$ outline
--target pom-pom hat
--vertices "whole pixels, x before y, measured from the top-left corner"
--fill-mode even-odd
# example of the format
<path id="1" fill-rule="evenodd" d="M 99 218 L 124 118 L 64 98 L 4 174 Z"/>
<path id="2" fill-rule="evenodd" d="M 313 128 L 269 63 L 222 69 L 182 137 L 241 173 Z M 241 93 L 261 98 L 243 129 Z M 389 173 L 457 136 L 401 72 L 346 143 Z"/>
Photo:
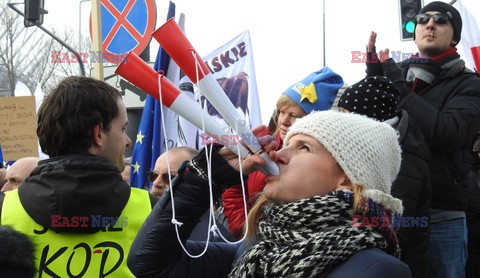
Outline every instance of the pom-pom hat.
<path id="1" fill-rule="evenodd" d="M 289 129 L 284 140 L 285 146 L 294 134 L 302 134 L 310 136 L 316 139 L 329 151 L 346 174 L 352 183 L 363 186 L 364 190 L 362 194 L 396 213 L 401 213 L 403 209 L 401 201 L 390 195 L 391 186 L 400 168 L 401 158 L 401 152 L 396 131 L 386 123 L 379 122 L 362 115 L 332 111 L 324 111 L 320 112 L 314 112 L 297 120 Z"/>

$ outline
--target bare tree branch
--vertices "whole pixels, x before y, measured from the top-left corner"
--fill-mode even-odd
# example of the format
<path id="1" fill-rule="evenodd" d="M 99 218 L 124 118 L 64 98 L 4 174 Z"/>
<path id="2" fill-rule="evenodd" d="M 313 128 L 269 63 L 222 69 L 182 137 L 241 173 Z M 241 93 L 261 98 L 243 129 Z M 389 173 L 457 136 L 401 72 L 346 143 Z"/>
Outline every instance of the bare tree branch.
<path id="1" fill-rule="evenodd" d="M 66 75 L 78 75 L 78 64 L 65 64 L 53 63 L 51 59 L 52 51 L 64 51 L 64 47 L 46 34 L 41 30 L 35 27 L 25 28 L 23 24 L 23 17 L 11 10 L 7 5 L 8 0 L 0 0 L 0 31 L 2 42 L 0 45 L 0 95 L 13 95 L 16 84 L 18 80 L 26 84 L 33 93 L 38 83 L 44 92 L 55 84 Z M 70 32 L 65 31 L 64 37 L 61 39 L 70 44 L 73 40 Z"/>

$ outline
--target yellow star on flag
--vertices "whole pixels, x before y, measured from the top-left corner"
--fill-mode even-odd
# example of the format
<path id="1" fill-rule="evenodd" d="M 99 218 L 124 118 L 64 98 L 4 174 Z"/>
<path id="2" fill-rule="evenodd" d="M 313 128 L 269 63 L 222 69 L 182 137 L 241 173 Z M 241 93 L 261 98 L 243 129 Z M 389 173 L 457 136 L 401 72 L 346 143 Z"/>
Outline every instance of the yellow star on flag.
<path id="1" fill-rule="evenodd" d="M 300 89 L 301 97 L 300 101 L 302 102 L 306 97 L 310 103 L 313 103 L 318 99 L 315 87 L 313 82 L 308 85 L 308 86 L 301 88 Z"/>
<path id="2" fill-rule="evenodd" d="M 134 168 L 134 173 L 138 173 L 138 171 L 140 167 L 140 166 L 137 161 L 136 163 L 132 165 Z"/>
<path id="3" fill-rule="evenodd" d="M 146 135 L 142 135 L 141 132 L 141 130 L 137 135 L 136 143 L 138 143 L 142 144 L 142 141 L 145 136 Z"/>

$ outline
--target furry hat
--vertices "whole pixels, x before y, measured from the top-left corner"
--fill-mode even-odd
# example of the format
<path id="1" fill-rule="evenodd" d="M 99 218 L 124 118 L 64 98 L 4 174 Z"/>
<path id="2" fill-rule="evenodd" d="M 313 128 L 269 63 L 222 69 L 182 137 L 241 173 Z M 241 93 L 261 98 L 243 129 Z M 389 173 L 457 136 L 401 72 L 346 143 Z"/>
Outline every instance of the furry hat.
<path id="1" fill-rule="evenodd" d="M 462 24 L 462 19 L 460 14 L 456 8 L 449 4 L 444 2 L 439 1 L 435 1 L 428 4 L 421 9 L 419 13 L 425 13 L 431 11 L 435 11 L 449 15 L 449 18 L 454 30 L 454 39 L 458 44 L 461 38 Z M 417 27 L 416 20 L 415 22 L 415 28 Z M 415 39 L 415 31 L 414 33 L 414 41 Z"/>
<path id="2" fill-rule="evenodd" d="M 35 246 L 31 239 L 26 235 L 8 226 L 0 226 L 0 241 L 2 244 L 2 248 L 0 248 L 0 277 L 34 277 L 37 271 L 35 267 Z"/>
<path id="3" fill-rule="evenodd" d="M 364 187 L 363 195 L 371 199 L 396 213 L 402 213 L 402 202 L 390 195 L 391 186 L 400 168 L 401 158 L 401 152 L 396 131 L 389 125 L 357 114 L 336 112 L 337 111 L 323 111 L 321 112 L 314 112 L 297 120 L 289 129 L 284 140 L 284 145 L 288 144 L 289 139 L 296 134 L 302 134 L 310 136 L 316 139 L 330 152 L 349 178 L 353 183 Z"/>
<path id="4" fill-rule="evenodd" d="M 347 88 L 339 100 L 338 107 L 344 108 L 350 112 L 363 115 L 382 121 L 393 118 L 395 115 L 398 99 L 400 92 L 399 90 L 390 80 L 383 76 L 372 76 L 364 79 Z"/>
<path id="5" fill-rule="evenodd" d="M 343 86 L 343 80 L 341 76 L 334 72 L 330 68 L 326 67 L 325 68 L 310 74 L 307 77 L 291 86 L 283 93 L 293 100 L 294 100 L 296 104 L 300 106 L 306 114 L 308 114 L 313 111 L 321 111 L 330 109 L 335 99 L 339 89 Z"/>

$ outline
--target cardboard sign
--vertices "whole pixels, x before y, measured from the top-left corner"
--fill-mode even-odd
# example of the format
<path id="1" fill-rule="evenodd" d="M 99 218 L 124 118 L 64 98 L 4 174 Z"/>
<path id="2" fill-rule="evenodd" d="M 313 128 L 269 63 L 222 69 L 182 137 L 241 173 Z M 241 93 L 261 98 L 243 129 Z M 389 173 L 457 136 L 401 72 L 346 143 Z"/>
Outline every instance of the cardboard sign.
<path id="1" fill-rule="evenodd" d="M 0 142 L 3 152 L 3 159 L 6 161 L 18 160 L 19 158 L 32 156 L 34 157 L 38 157 L 38 139 L 36 133 L 36 115 L 35 96 L 26 96 L 24 97 L 4 97 L 0 98 Z"/>

